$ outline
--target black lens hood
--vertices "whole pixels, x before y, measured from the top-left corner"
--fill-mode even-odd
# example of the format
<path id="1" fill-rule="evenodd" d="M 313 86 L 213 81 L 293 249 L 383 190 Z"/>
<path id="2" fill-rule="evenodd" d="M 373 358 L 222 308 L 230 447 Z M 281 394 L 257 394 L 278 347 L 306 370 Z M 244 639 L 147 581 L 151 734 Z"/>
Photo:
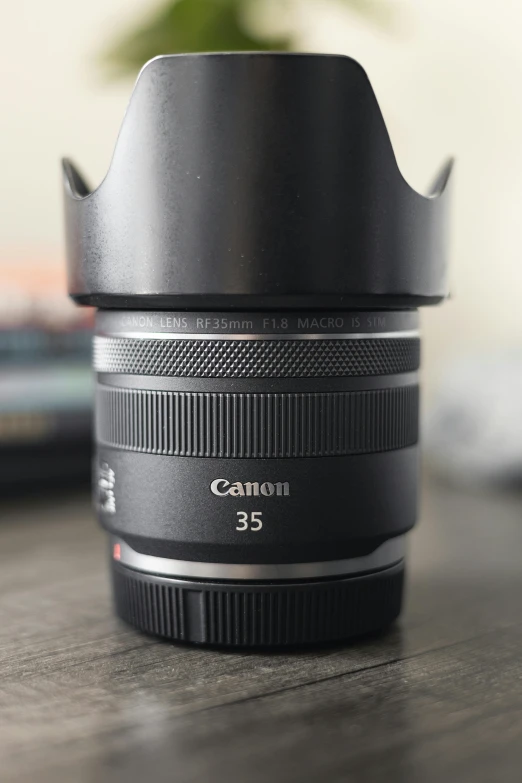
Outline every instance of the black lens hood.
<path id="1" fill-rule="evenodd" d="M 305 54 L 244 54 L 165 55 L 149 62 L 141 71 L 128 108 L 108 173 L 98 188 L 91 192 L 70 160 L 63 163 L 70 295 L 78 302 L 102 307 L 231 309 L 246 308 L 415 307 L 440 301 L 447 295 L 446 258 L 449 163 L 444 166 L 429 197 L 422 196 L 409 186 L 399 170 L 377 99 L 362 67 L 349 57 Z"/>

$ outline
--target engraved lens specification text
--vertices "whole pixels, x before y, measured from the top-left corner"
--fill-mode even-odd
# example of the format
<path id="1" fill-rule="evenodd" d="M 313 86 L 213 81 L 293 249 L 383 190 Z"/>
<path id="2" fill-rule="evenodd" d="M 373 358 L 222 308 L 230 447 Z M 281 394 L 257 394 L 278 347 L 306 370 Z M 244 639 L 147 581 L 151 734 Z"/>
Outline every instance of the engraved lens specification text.
<path id="1" fill-rule="evenodd" d="M 97 328 L 102 334 L 141 335 L 152 334 L 156 336 L 163 334 L 194 336 L 219 335 L 246 335 L 250 336 L 275 335 L 344 335 L 359 334 L 366 335 L 418 329 L 418 314 L 412 311 L 380 312 L 357 311 L 353 312 L 326 312 L 220 313 L 116 312 L 104 311 L 97 314 Z"/>

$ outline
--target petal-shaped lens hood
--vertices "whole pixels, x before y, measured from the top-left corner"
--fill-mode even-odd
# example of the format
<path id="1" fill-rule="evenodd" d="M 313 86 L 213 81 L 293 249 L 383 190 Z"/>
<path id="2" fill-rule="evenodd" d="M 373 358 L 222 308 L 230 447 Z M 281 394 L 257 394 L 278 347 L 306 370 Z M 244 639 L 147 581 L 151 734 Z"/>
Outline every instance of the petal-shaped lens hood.
<path id="1" fill-rule="evenodd" d="M 451 162 L 439 174 L 434 192 L 426 197 L 414 192 L 400 173 L 378 103 L 364 70 L 352 59 L 340 56 L 288 54 L 205 54 L 158 57 L 146 64 L 137 81 L 106 178 L 92 193 L 71 162 L 63 162 L 70 294 L 79 302 L 106 307 L 163 307 L 182 308 L 391 306 L 410 307 L 437 302 L 447 294 L 446 259 L 448 183 Z"/>

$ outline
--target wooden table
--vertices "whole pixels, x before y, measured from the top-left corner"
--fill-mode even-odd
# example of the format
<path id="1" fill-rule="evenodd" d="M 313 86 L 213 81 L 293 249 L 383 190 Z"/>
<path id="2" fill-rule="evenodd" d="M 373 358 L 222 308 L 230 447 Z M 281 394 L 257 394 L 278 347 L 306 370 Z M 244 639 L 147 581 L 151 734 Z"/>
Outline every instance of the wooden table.
<path id="1" fill-rule="evenodd" d="M 522 781 L 522 495 L 482 493 L 450 489 L 432 482 L 425 487 L 422 523 L 412 536 L 407 607 L 399 624 L 384 635 L 349 644 L 279 653 L 216 651 L 161 642 L 131 630 L 113 616 L 110 603 L 105 539 L 93 521 L 86 494 L 0 502 L 0 782 L 5 783 L 102 783 L 106 781 L 200 783 L 322 782 L 505 783 Z"/>

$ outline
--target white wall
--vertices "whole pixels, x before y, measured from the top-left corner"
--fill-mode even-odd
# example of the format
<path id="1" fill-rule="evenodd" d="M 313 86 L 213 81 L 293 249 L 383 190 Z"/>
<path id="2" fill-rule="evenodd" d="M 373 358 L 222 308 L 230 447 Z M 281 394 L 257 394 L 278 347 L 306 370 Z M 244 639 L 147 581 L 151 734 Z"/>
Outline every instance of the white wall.
<path id="1" fill-rule="evenodd" d="M 62 156 L 71 155 L 94 181 L 101 178 L 107 168 L 131 87 L 130 83 L 107 84 L 96 60 L 105 43 L 111 40 L 121 24 L 127 25 L 150 4 L 143 0 L 16 0 L 9 2 L 3 0 L 0 27 L 0 258 L 23 252 L 61 252 L 61 194 L 59 161 Z"/>
<path id="2" fill-rule="evenodd" d="M 401 13 L 398 35 L 377 34 L 363 22 L 342 23 L 349 15 L 336 11 L 308 34 L 315 44 L 333 52 L 342 49 L 364 63 L 381 103 L 402 171 L 413 186 L 423 191 L 440 161 L 449 153 L 456 155 L 452 245 L 452 301 L 440 308 L 425 310 L 423 319 L 426 337 L 424 364 L 429 385 L 451 357 L 466 351 L 522 342 L 522 12 L 521 0 L 413 0 L 406 2 L 395 1 Z"/>
<path id="3" fill-rule="evenodd" d="M 522 1 L 511 0 L 394 0 L 400 15 L 395 35 L 383 32 L 345 10 L 340 2 L 296 0 L 297 16 L 304 48 L 349 53 L 365 65 L 381 103 L 403 172 L 415 187 L 424 189 L 441 160 L 450 152 L 457 156 L 452 253 L 454 302 L 425 313 L 428 377 L 431 381 L 448 357 L 478 345 L 498 345 L 522 340 L 522 271 L 521 254 L 522 165 Z M 94 64 L 96 55 L 122 22 L 126 26 L 152 3 L 148 0 L 90 0 L 86 4 L 65 0 L 21 0 L 4 6 L 0 42 L 0 259 L 26 254 L 59 257 L 61 251 L 61 210 L 58 159 L 70 153 L 95 184 L 106 170 L 131 87 L 129 82 L 107 85 Z"/>

